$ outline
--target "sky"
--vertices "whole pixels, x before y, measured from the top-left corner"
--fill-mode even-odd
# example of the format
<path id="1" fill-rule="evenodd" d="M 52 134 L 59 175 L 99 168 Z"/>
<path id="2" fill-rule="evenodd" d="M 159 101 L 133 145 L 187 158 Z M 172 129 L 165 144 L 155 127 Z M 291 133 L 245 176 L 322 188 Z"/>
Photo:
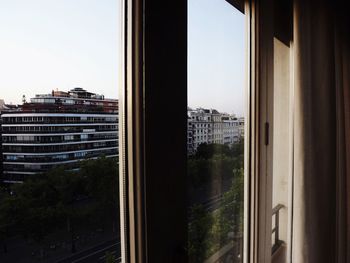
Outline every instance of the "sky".
<path id="1" fill-rule="evenodd" d="M 75 87 L 81 87 L 93 92 L 104 95 L 109 98 L 117 98 L 120 73 L 119 55 L 121 42 L 121 0 L 1 0 L 0 17 L 0 99 L 5 99 L 6 103 L 21 103 L 22 95 L 26 95 L 27 100 L 37 94 L 44 94 L 56 89 L 66 91 Z M 190 107 L 214 108 L 220 111 L 242 115 L 244 100 L 243 90 L 244 84 L 244 59 L 245 53 L 244 16 L 235 9 L 224 0 L 188 0 L 188 103 Z"/>
<path id="2" fill-rule="evenodd" d="M 45 94 L 57 89 L 65 91 L 75 87 L 81 87 L 97 93 L 101 93 L 110 98 L 117 98 L 118 92 L 118 80 L 120 36 L 120 0 L 1 0 L 0 17 L 0 98 L 5 99 L 6 103 L 21 103 L 22 95 L 26 95 L 27 100 L 37 94 Z"/>
<path id="3" fill-rule="evenodd" d="M 189 3 L 188 8 L 188 105 L 194 108 L 199 107 L 212 108 L 229 113 L 234 113 L 240 116 L 244 116 L 244 94 L 245 72 L 245 16 L 229 4 L 224 0 L 188 0 Z"/>

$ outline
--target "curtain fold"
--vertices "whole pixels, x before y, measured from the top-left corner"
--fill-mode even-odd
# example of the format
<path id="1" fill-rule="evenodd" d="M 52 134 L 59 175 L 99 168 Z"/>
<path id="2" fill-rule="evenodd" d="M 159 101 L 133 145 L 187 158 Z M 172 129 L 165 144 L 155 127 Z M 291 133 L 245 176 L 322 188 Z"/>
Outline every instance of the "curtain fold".
<path id="1" fill-rule="evenodd" d="M 295 0 L 293 9 L 294 65 L 294 94 L 295 98 L 294 143 L 294 207 L 292 249 L 292 262 L 297 263 L 334 263 L 341 263 L 350 262 L 349 254 L 350 250 L 350 107 L 350 80 L 348 28 L 350 24 L 341 4 L 328 1 Z"/>
<path id="2" fill-rule="evenodd" d="M 350 262 L 350 51 L 349 53 L 350 43 L 349 39 L 350 35 L 349 26 L 350 22 L 343 10 L 346 10 L 345 6 L 339 5 L 339 10 L 336 14 L 335 23 L 335 60 L 336 86 L 337 124 L 337 161 L 336 180 L 337 178 L 336 221 L 337 225 L 336 232 L 336 263 L 342 263 Z"/>

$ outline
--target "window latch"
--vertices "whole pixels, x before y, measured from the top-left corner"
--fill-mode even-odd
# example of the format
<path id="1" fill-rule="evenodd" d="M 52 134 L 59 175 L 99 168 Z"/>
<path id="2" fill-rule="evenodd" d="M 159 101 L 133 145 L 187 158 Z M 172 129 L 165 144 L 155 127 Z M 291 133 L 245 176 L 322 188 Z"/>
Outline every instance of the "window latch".
<path id="1" fill-rule="evenodd" d="M 266 146 L 269 145 L 269 123 L 267 122 L 265 122 L 265 144 Z"/>

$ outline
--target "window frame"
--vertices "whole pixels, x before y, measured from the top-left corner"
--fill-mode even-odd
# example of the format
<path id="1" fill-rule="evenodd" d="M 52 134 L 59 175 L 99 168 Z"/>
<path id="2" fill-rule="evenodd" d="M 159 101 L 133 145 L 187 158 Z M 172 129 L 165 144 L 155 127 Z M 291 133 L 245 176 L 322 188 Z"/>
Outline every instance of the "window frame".
<path id="1" fill-rule="evenodd" d="M 187 112 L 187 0 L 178 0 L 171 5 L 159 0 L 124 0 L 123 17 L 122 79 L 119 105 L 120 121 L 119 137 L 121 142 L 120 158 L 121 228 L 122 258 L 123 262 L 187 262 L 187 225 L 186 202 Z M 226 0 L 236 6 L 244 6 L 247 24 L 246 79 L 246 116 L 245 127 L 244 236 L 243 255 L 245 263 L 252 262 L 256 263 L 271 262 L 271 204 L 270 200 L 272 191 L 268 187 L 271 177 L 267 160 L 272 157 L 271 147 L 265 144 L 266 133 L 265 124 L 269 120 L 267 95 L 272 86 L 272 78 L 268 73 L 273 64 L 269 42 L 271 24 L 268 7 L 272 0 L 268 0 L 263 5 L 258 1 Z M 159 211 L 169 215 L 163 223 Z M 154 234 L 156 228 L 164 230 L 164 233 Z M 159 138 L 174 138 L 174 140 L 164 140 L 159 143 Z M 168 168 L 164 182 L 164 174 L 161 170 Z M 169 154 L 161 154 L 162 150 L 170 150 Z M 168 201 L 173 201 L 172 206 L 166 206 Z M 158 131 L 163 129 L 165 136 Z"/>
<path id="2" fill-rule="evenodd" d="M 251 19 L 252 19 L 250 36 L 252 37 L 251 44 L 250 70 L 252 70 L 251 78 L 252 104 L 250 108 L 252 112 L 252 134 L 251 151 L 250 155 L 252 159 L 251 172 L 249 177 L 251 181 L 251 190 L 250 214 L 251 212 L 250 229 L 248 235 L 250 239 L 250 262 L 259 263 L 270 263 L 272 259 L 271 247 L 272 233 L 272 198 L 273 190 L 272 186 L 273 166 L 273 113 L 274 65 L 273 45 L 274 31 L 274 0 L 267 0 L 261 1 L 255 0 L 251 0 Z"/>
<path id="3" fill-rule="evenodd" d="M 123 86 L 120 97 L 121 101 L 120 106 L 121 122 L 120 137 L 122 141 L 122 147 L 120 157 L 120 168 L 122 177 L 121 194 L 122 249 L 123 262 L 185 262 L 187 237 L 186 210 L 180 208 L 185 207 L 185 179 L 177 175 L 186 173 L 187 146 L 178 142 L 186 142 L 187 108 L 187 96 L 186 92 L 187 78 L 187 0 L 178 1 L 171 6 L 166 2 L 158 1 L 124 0 L 124 29 Z M 166 154 L 159 154 L 171 148 L 171 156 L 177 156 L 176 162 Z M 172 122 L 161 121 L 169 114 Z M 170 94 L 164 89 L 165 84 L 174 93 Z M 159 98 L 168 98 L 171 94 L 172 99 L 165 102 Z M 177 50 L 178 54 L 168 53 L 170 49 Z M 164 181 L 164 170 L 167 177 Z M 163 56 L 156 55 L 163 52 Z M 173 79 L 170 83 L 167 79 Z M 159 122 L 163 128 L 159 128 Z M 174 139 L 165 140 L 170 137 Z M 157 144 L 160 139 L 162 143 Z M 163 210 L 163 214 L 158 213 Z"/>

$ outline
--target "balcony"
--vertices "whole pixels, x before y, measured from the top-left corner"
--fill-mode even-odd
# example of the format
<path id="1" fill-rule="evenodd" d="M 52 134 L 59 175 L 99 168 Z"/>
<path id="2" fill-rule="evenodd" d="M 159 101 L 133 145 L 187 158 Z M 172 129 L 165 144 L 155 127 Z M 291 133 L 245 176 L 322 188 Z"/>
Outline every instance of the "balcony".
<path id="1" fill-rule="evenodd" d="M 31 129 L 22 129 L 25 127 L 3 127 L 2 133 L 7 134 L 12 134 L 16 135 L 20 133 L 21 134 L 32 134 L 36 135 L 40 133 L 41 134 L 48 134 L 50 135 L 54 133 L 66 134 L 75 133 L 80 133 L 85 134 L 84 129 L 88 129 L 92 127 L 88 126 L 90 127 L 77 126 L 61 127 L 60 126 L 54 127 L 50 127 L 51 129 L 50 130 L 46 129 L 42 129 L 40 126 L 32 127 L 31 127 L 30 126 L 26 128 L 39 128 L 37 130 Z M 95 131 L 95 132 L 92 133 L 107 132 L 111 132 L 113 131 L 118 132 L 117 128 L 109 127 L 107 128 L 102 125 L 98 127 L 94 127 Z"/>
<path id="2" fill-rule="evenodd" d="M 82 142 L 78 144 L 72 144 L 60 145 L 48 146 L 40 144 L 35 146 L 17 146 L 14 144 L 10 146 L 3 145 L 3 153 L 6 154 L 43 154 L 47 154 L 68 153 L 87 150 L 90 151 L 106 149 L 107 148 L 118 147 L 119 143 L 115 138 L 106 142 L 102 145 L 98 145 L 94 143 L 90 142 L 86 143 Z"/>
<path id="3" fill-rule="evenodd" d="M 285 242 L 280 239 L 280 210 L 284 208 L 285 207 L 281 204 L 277 204 L 272 210 L 273 225 L 272 232 L 272 252 L 271 250 L 272 255 L 271 262 L 274 263 L 285 263 L 286 261 L 286 246 Z"/>
<path id="4" fill-rule="evenodd" d="M 3 145 L 14 145 L 12 146 L 27 144 L 33 145 L 34 144 L 43 145 L 60 144 L 64 145 L 65 144 L 75 144 L 80 142 L 83 143 L 94 142 L 99 141 L 103 141 L 118 140 L 118 136 L 117 135 L 109 136 L 102 135 L 100 136 L 95 136 L 85 139 L 80 138 L 82 137 L 77 137 L 73 139 L 69 140 L 65 140 L 64 138 L 60 138 L 59 136 L 50 136 L 41 137 L 41 139 L 37 140 L 8 140 L 4 135 L 3 138 Z M 48 139 L 42 139 L 46 137 L 47 138 L 48 137 Z M 35 136 L 38 137 L 40 136 Z"/>
<path id="5" fill-rule="evenodd" d="M 74 153 L 68 154 L 67 154 L 52 156 L 45 155 L 41 156 L 15 156 L 16 159 L 9 159 L 5 158 L 8 156 L 5 156 L 4 164 L 8 164 L 13 163 L 13 164 L 20 163 L 32 163 L 43 164 L 62 163 L 66 162 L 75 161 L 79 159 L 88 159 L 102 156 L 103 154 L 104 156 L 117 155 L 118 151 L 115 147 L 114 149 L 104 150 L 97 149 L 96 151 L 82 152 L 84 154 L 80 155 L 75 155 Z"/>
<path id="6" fill-rule="evenodd" d="M 33 121 L 15 121 L 13 122 L 4 120 L 3 123 L 5 125 L 27 124 L 29 125 L 48 124 L 84 124 L 103 123 L 113 123 L 117 125 L 117 120 L 63 120 L 58 120 L 52 119 L 54 120 Z"/>

